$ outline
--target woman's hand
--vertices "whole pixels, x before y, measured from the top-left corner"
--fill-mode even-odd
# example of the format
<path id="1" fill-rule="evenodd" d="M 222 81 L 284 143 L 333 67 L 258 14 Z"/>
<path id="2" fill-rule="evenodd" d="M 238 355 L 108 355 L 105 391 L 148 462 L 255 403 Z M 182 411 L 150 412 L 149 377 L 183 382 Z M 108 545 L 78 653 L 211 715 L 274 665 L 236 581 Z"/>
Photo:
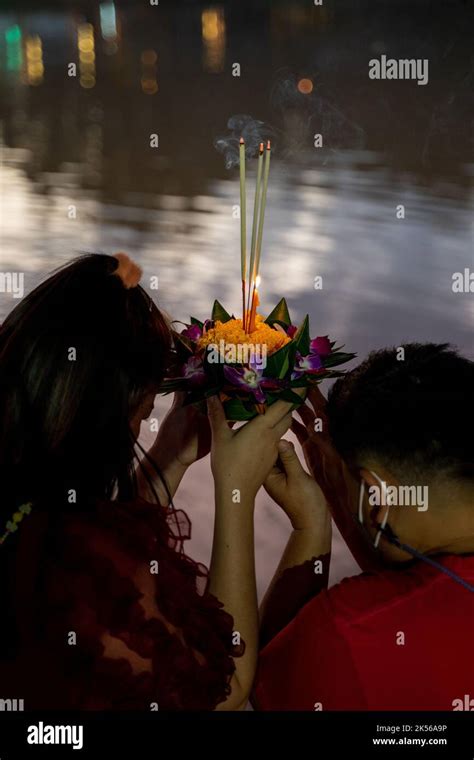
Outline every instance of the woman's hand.
<path id="1" fill-rule="evenodd" d="M 265 480 L 264 487 L 268 494 L 283 510 L 287 515 L 294 529 L 299 530 L 309 529 L 314 530 L 327 530 L 330 523 L 330 517 L 322 491 L 314 479 L 303 468 L 292 443 L 282 439 L 278 445 L 279 459 Z"/>
<path id="2" fill-rule="evenodd" d="M 278 401 L 271 405 L 263 415 L 259 415 L 252 420 L 236 430 L 231 430 L 226 420 L 223 406 L 218 396 L 213 396 L 208 399 L 208 412 L 212 433 L 211 466 L 217 490 L 229 498 L 238 491 L 240 500 L 253 502 L 257 492 L 275 463 L 278 455 L 277 443 L 291 425 L 291 403 Z"/>
<path id="3" fill-rule="evenodd" d="M 245 654 L 235 659 L 235 672 L 231 682 L 231 695 L 218 709 L 238 709 L 245 706 L 255 677 L 258 646 L 258 615 L 255 570 L 254 523 L 253 509 L 256 494 L 275 462 L 278 454 L 277 443 L 291 424 L 291 403 L 280 401 L 272 404 L 265 413 L 233 431 L 226 420 L 223 406 L 217 395 L 208 399 L 208 414 L 212 432 L 211 465 L 215 483 L 215 514 L 213 547 L 211 557 L 209 591 L 223 603 L 225 610 L 233 616 L 233 630 L 240 635 L 245 644 Z"/>
<path id="4" fill-rule="evenodd" d="M 182 467 L 186 468 L 209 453 L 211 440 L 211 433 L 207 416 L 199 411 L 192 405 L 183 405 L 186 393 L 182 392 L 174 393 L 173 404 L 161 423 L 155 444 L 157 451 L 161 448 L 168 458 L 176 460 Z"/>
<path id="5" fill-rule="evenodd" d="M 154 501 L 155 491 L 162 505 L 166 506 L 174 495 L 187 469 L 191 464 L 209 453 L 211 436 L 209 424 L 207 416 L 190 405 L 183 406 L 185 393 L 175 393 L 173 404 L 160 425 L 158 434 L 152 446 L 147 453 L 147 457 L 142 460 L 142 466 L 137 473 L 138 486 L 140 495 L 144 498 Z M 154 466 L 149 462 L 151 458 L 166 482 L 166 489 Z"/>

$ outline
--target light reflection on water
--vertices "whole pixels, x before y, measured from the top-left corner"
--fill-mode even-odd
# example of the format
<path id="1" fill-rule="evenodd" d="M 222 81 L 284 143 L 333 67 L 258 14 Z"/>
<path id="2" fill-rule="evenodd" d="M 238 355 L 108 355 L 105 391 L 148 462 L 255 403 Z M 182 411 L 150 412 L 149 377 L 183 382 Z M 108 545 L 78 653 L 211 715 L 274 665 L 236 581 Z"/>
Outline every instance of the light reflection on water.
<path id="1" fill-rule="evenodd" d="M 28 89 L 20 80 L 0 79 L 8 103 L 2 111 L 3 137 L 1 271 L 24 271 L 27 293 L 49 272 L 81 251 L 127 251 L 143 266 L 145 288 L 151 276 L 159 276 L 158 302 L 173 318 L 206 317 L 215 297 L 231 311 L 239 309 L 240 291 L 239 222 L 232 209 L 240 201 L 236 171 L 224 173 L 212 144 L 230 115 L 240 110 L 272 120 L 267 100 L 245 87 L 229 98 L 227 84 L 215 98 L 216 76 L 226 62 L 226 38 L 232 34 L 232 23 L 218 7 L 214 15 L 184 14 L 180 33 L 191 43 L 183 48 L 189 67 L 169 53 L 179 45 L 171 21 L 152 41 L 144 28 L 135 26 L 131 42 L 120 38 L 110 58 L 110 71 L 98 58 L 97 90 L 82 94 L 88 101 L 48 83 L 48 44 L 64 37 L 63 44 L 75 45 L 74 16 L 57 14 L 53 23 L 30 16 L 31 33 L 44 36 L 45 85 Z M 311 113 L 294 92 L 293 80 L 287 77 L 277 91 L 282 117 L 279 129 L 285 139 L 273 158 L 267 206 L 260 292 L 263 312 L 269 311 L 284 294 L 295 322 L 309 312 L 313 334 L 329 334 L 362 357 L 373 348 L 410 341 L 449 341 L 472 357 L 473 295 L 452 293 L 451 274 L 473 266 L 472 165 L 459 163 L 447 175 L 441 164 L 432 164 L 429 180 L 408 168 L 412 139 L 423 147 L 422 161 L 431 137 L 414 131 L 409 140 L 400 140 L 398 160 L 380 153 L 375 139 L 367 134 L 372 104 L 364 93 L 355 122 L 342 115 L 347 105 L 331 108 L 314 90 Z M 208 561 L 212 521 L 212 489 L 207 461 L 198 464 L 185 479 L 177 505 L 189 506 L 194 525 L 193 552 L 197 559 Z M 259 588 L 263 589 L 288 533 L 287 522 L 263 494 L 259 496 L 256 533 Z M 114 66 L 120 66 L 125 79 L 131 75 L 126 63 L 134 49 L 138 79 L 166 105 L 166 119 L 161 120 L 160 139 L 165 147 L 154 157 L 136 144 L 155 127 L 154 112 L 119 87 Z M 281 8 L 272 15 L 271 35 L 255 48 L 256 57 L 271 48 L 272 55 L 258 64 L 265 86 L 273 81 L 268 61 L 281 65 L 296 52 Z M 347 150 L 338 145 L 321 159 L 304 143 L 320 115 L 339 140 L 346 124 L 364 123 Z M 139 51 L 160 48 L 156 88 L 150 84 L 153 72 L 148 64 L 145 79 Z M 333 581 L 355 568 L 337 538 Z M 167 87 L 167 77 L 176 76 L 177 86 L 195 76 L 197 84 L 180 100 Z M 313 41 L 308 39 L 300 44 L 301 71 L 312 72 Z M 335 29 L 326 18 L 319 43 L 329 49 Z M 192 73 L 200 34 L 205 38 L 200 58 L 204 73 Z M 15 303 L 9 295 L 0 293 L 0 321 Z M 435 82 L 433 88 L 441 105 L 451 90 Z M 390 129 L 393 111 L 387 103 L 385 121 L 376 134 Z M 119 27 L 130 32 L 125 11 L 117 15 Z M 100 90 L 100 77 L 109 70 L 109 88 Z M 396 219 L 397 204 L 405 205 L 406 219 Z M 323 276 L 323 290 L 314 290 L 314 277 Z M 350 88 L 343 81 L 337 90 L 342 99 Z M 70 204 L 77 207 L 77 219 L 67 218 Z M 156 409 L 161 415 L 169 401 L 160 399 Z M 361 133 L 367 137 L 367 148 L 360 150 Z M 253 190 L 254 168 L 250 168 L 249 190 Z M 291 109 L 280 100 L 289 94 Z"/>
<path id="2" fill-rule="evenodd" d="M 452 294 L 452 274 L 472 264 L 472 224 L 466 199 L 439 198 L 409 184 L 394 188 L 381 170 L 374 176 L 353 167 L 347 155 L 348 165 L 324 170 L 283 169 L 274 160 L 268 196 L 260 291 L 263 311 L 268 310 L 285 294 L 296 320 L 309 312 L 315 332 L 339 338 L 363 355 L 373 348 L 410 340 L 454 341 L 465 352 L 470 352 L 474 302 L 470 294 Z M 145 288 L 153 275 L 159 277 L 158 303 L 174 318 L 185 320 L 190 314 L 205 318 L 215 297 L 232 310 L 239 309 L 239 220 L 233 217 L 233 206 L 238 203 L 238 182 L 235 176 L 228 180 L 213 180 L 207 194 L 190 198 L 159 196 L 152 198 L 156 208 L 126 207 L 98 201 L 91 192 L 63 186 L 57 174 L 47 179 L 56 184 L 43 196 L 6 153 L 3 180 L 8 190 L 3 197 L 2 270 L 24 272 L 27 292 L 47 273 L 81 251 L 129 251 L 143 267 Z M 4 316 L 12 305 L 7 294 L 2 294 L 0 316 Z M 397 204 L 405 204 L 406 219 L 396 219 Z M 70 203 L 77 205 L 76 219 L 67 218 Z M 314 277 L 323 277 L 323 290 L 314 290 Z"/>

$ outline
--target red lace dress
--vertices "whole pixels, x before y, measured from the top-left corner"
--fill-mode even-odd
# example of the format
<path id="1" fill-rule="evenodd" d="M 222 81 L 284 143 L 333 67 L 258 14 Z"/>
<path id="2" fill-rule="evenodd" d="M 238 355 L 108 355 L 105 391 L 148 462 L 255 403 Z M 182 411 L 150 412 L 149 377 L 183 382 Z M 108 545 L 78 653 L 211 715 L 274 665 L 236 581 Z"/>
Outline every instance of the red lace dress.
<path id="1" fill-rule="evenodd" d="M 211 710 L 228 695 L 234 667 L 233 658 L 242 654 L 243 646 L 232 646 L 233 619 L 207 590 L 207 569 L 189 559 L 183 552 L 183 540 L 190 537 L 190 525 L 186 515 L 140 501 L 129 504 L 111 502 L 99 504 L 93 511 L 55 516 L 33 511 L 10 541 L 17 541 L 12 576 L 17 631 L 15 653 L 8 661 L 0 654 L 0 698 L 24 698 L 25 709 L 150 710 Z"/>

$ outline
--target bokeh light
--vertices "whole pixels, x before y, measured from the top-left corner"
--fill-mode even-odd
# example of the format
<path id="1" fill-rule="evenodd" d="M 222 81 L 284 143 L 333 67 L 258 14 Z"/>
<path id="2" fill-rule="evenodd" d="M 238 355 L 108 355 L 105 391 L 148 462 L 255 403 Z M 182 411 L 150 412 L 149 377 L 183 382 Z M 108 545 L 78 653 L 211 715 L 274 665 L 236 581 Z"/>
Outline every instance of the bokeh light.
<path id="1" fill-rule="evenodd" d="M 83 23 L 78 26 L 77 34 L 78 38 L 80 85 L 85 89 L 89 89 L 94 87 L 96 83 L 95 56 L 95 51 L 94 28 L 92 24 L 88 23 Z"/>
<path id="2" fill-rule="evenodd" d="M 8 71 L 19 71 L 21 68 L 23 60 L 22 51 L 22 34 L 21 29 L 18 25 L 14 25 L 5 30 L 6 54 L 6 67 Z"/>
<path id="3" fill-rule="evenodd" d="M 41 84 L 43 80 L 44 70 L 43 59 L 42 42 L 40 37 L 37 35 L 33 36 L 27 37 L 25 41 L 26 65 L 26 80 L 27 84 L 34 86 Z"/>
<path id="4" fill-rule="evenodd" d="M 303 78 L 298 81 L 297 86 L 298 91 L 302 94 L 306 95 L 310 94 L 313 90 L 313 83 L 311 79 L 307 78 Z"/>
<path id="5" fill-rule="evenodd" d="M 157 64 L 158 56 L 155 50 L 151 49 L 142 50 L 141 57 L 142 70 L 141 83 L 141 87 L 144 94 L 149 95 L 153 95 L 158 92 L 157 71 Z"/>
<path id="6" fill-rule="evenodd" d="M 209 9 L 203 10 L 201 15 L 202 37 L 204 49 L 203 54 L 203 65 L 205 70 L 214 73 L 218 73 L 222 71 L 224 67 L 226 42 L 226 28 L 223 8 L 218 8 Z"/>
<path id="7" fill-rule="evenodd" d="M 114 2 L 106 2 L 100 4 L 100 21 L 101 31 L 103 39 L 107 41 L 111 40 L 113 41 L 117 36 L 117 26 L 115 6 Z"/>

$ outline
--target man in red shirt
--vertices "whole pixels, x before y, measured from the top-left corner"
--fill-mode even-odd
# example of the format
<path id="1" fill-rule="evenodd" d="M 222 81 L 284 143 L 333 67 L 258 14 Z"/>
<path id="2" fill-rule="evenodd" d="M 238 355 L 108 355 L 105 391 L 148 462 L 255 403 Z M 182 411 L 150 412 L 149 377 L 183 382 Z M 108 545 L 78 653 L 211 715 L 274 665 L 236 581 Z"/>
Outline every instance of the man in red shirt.
<path id="1" fill-rule="evenodd" d="M 374 352 L 360 366 L 336 382 L 326 403 L 317 389 L 309 393 L 313 409 L 304 404 L 294 428 L 315 481 L 302 468 L 290 443 L 280 443 L 280 464 L 266 481 L 266 489 L 288 515 L 294 530 L 262 607 L 262 649 L 255 691 L 255 707 L 268 710 L 474 710 L 474 487 L 474 364 L 444 345 L 410 344 L 397 349 Z M 327 590 L 331 534 L 331 523 L 327 506 L 364 573 Z"/>

